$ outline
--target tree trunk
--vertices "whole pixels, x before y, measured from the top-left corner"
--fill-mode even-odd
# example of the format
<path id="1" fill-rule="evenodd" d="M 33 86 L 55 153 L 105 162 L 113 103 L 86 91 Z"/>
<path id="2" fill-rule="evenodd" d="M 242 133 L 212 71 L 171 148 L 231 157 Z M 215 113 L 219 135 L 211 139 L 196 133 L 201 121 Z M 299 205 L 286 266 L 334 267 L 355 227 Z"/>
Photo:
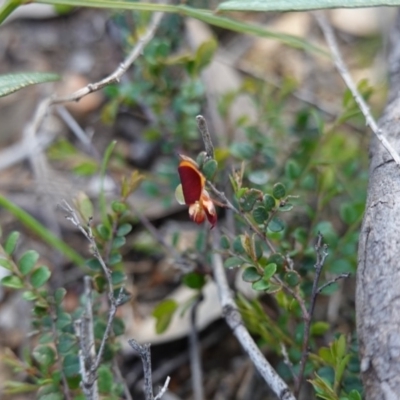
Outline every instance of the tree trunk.
<path id="1" fill-rule="evenodd" d="M 370 149 L 370 176 L 366 209 L 359 242 L 356 300 L 357 322 L 362 377 L 365 389 L 365 400 L 400 400 L 400 169 L 377 139 L 373 136 Z M 398 13 L 395 25 L 391 32 L 391 46 L 388 63 L 390 83 L 389 97 L 379 124 L 383 134 L 397 151 L 400 152 L 400 13 Z"/>

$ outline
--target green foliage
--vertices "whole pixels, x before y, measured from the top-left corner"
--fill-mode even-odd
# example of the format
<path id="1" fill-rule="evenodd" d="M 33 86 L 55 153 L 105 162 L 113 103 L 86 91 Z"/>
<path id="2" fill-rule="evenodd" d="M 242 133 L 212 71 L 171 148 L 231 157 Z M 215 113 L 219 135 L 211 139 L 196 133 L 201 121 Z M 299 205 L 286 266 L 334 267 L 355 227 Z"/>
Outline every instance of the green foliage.
<path id="1" fill-rule="evenodd" d="M 4 75 L 0 75 L 0 97 L 6 96 L 28 86 L 41 83 L 55 81 L 59 80 L 60 76 L 55 74 L 47 73 L 31 72 L 29 73 L 17 73 Z"/>
<path id="2" fill-rule="evenodd" d="M 70 391 L 74 391 L 74 399 L 83 398 L 80 388 L 81 372 L 79 356 L 80 344 L 74 322 L 86 312 L 86 304 L 90 300 L 83 297 L 81 306 L 72 313 L 66 311 L 64 301 L 67 291 L 63 288 L 59 288 L 51 295 L 48 290 L 48 283 L 51 276 L 51 269 L 40 264 L 40 255 L 34 250 L 25 251 L 22 255 L 17 255 L 19 234 L 13 231 L 4 241 L 3 247 L 0 246 L 0 264 L 8 270 L 10 274 L 2 279 L 1 284 L 11 289 L 24 291 L 21 296 L 32 304 L 32 327 L 36 333 L 38 339 L 29 356 L 21 360 L 11 353 L 6 357 L 6 361 L 18 372 L 23 371 L 32 383 L 7 381 L 4 388 L 5 393 L 13 393 L 36 392 L 39 399 L 62 399 L 65 388 L 61 377 L 64 376 Z M 92 228 L 90 222 L 93 216 L 93 207 L 86 194 L 80 193 L 75 202 L 78 208 L 78 212 L 82 218 L 88 218 L 82 224 L 82 229 L 88 229 L 88 236 L 93 238 L 98 250 L 93 259 L 86 260 L 95 290 L 90 301 L 93 306 L 93 324 L 96 352 L 98 352 L 105 333 L 109 317 L 101 309 L 103 292 L 108 289 L 108 283 L 104 275 L 104 270 L 99 258 L 100 254 L 107 268 L 111 268 L 111 284 L 119 305 L 128 300 L 130 296 L 123 287 L 126 277 L 122 262 L 121 248 L 126 242 L 126 236 L 132 231 L 132 226 L 127 220 L 130 213 L 125 199 L 140 185 L 141 175 L 134 171 L 130 176 L 125 178 L 121 187 L 121 195 L 109 206 L 105 205 L 105 224 L 101 223 Z M 124 322 L 119 317 L 114 317 L 110 326 L 111 332 L 107 340 L 98 371 L 100 392 L 115 398 L 121 395 L 121 385 L 115 382 L 110 364 L 120 347 L 116 338 L 125 332 Z M 21 217 L 25 219 L 25 214 L 15 214 Z"/>

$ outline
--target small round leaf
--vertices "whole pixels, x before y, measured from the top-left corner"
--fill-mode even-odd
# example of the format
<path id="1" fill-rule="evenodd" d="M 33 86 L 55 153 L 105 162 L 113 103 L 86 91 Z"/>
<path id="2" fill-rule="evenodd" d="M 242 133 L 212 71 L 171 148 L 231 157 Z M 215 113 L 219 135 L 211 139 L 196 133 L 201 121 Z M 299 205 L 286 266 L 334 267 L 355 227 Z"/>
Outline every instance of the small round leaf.
<path id="1" fill-rule="evenodd" d="M 41 266 L 38 268 L 32 273 L 31 278 L 31 283 L 34 288 L 38 288 L 45 284 L 47 282 L 51 275 L 51 273 L 48 267 L 46 266 Z"/>
<path id="2" fill-rule="evenodd" d="M 35 251 L 33 250 L 29 250 L 23 254 L 18 262 L 18 267 L 20 271 L 24 276 L 30 273 L 33 269 L 35 265 L 39 258 L 39 254 Z"/>
<path id="3" fill-rule="evenodd" d="M 249 267 L 244 270 L 242 275 L 242 279 L 247 282 L 255 282 L 261 279 L 261 275 L 260 275 L 255 267 Z"/>
<path id="4" fill-rule="evenodd" d="M 4 277 L 1 281 L 1 285 L 3 285 L 3 286 L 15 289 L 20 289 L 24 287 L 24 283 L 22 281 L 19 277 L 12 275 L 11 275 Z"/>
<path id="5" fill-rule="evenodd" d="M 276 183 L 273 188 L 273 195 L 276 199 L 280 199 L 284 197 L 286 194 L 286 190 L 285 186 L 281 183 Z"/>
<path id="6" fill-rule="evenodd" d="M 268 212 L 274 209 L 276 204 L 276 201 L 274 197 L 269 194 L 265 194 L 263 198 L 264 203 L 266 211 Z"/>

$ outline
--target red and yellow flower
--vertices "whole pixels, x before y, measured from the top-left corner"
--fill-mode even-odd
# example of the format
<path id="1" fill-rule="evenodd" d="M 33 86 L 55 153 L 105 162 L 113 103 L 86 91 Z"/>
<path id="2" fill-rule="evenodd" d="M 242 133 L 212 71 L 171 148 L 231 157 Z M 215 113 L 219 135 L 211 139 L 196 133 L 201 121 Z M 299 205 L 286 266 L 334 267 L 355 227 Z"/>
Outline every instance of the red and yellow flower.
<path id="1" fill-rule="evenodd" d="M 176 192 L 176 198 L 180 204 L 185 204 L 189 206 L 189 215 L 192 220 L 198 224 L 203 223 L 207 217 L 207 219 L 211 225 L 211 227 L 214 227 L 217 221 L 217 216 L 215 206 L 209 194 L 205 189 L 206 180 L 195 161 L 188 157 L 180 155 L 181 160 L 178 167 L 178 172 L 180 177 L 181 185 L 178 186 Z"/>

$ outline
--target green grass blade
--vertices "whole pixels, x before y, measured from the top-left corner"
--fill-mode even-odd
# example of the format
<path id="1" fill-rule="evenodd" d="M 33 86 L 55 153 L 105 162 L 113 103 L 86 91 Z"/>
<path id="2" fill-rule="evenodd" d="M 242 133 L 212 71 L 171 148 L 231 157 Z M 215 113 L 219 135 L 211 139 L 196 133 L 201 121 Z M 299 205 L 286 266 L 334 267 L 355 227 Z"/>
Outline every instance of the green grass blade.
<path id="1" fill-rule="evenodd" d="M 221 3 L 218 7 L 218 11 L 301 11 L 317 9 L 346 8 L 372 7 L 379 6 L 400 6 L 400 0 L 354 0 L 350 1 L 342 0 L 263 0 L 230 0 Z"/>
<path id="2" fill-rule="evenodd" d="M 6 0 L 2 5 L 0 8 L 0 24 L 2 24 L 7 17 L 17 8 L 22 4 L 23 4 L 23 1 L 19 0 Z"/>
<path id="3" fill-rule="evenodd" d="M 59 80 L 60 76 L 56 74 L 51 73 L 30 72 L 26 73 L 19 73 L 0 75 L 0 97 L 8 95 L 30 85 Z"/>
<path id="4" fill-rule="evenodd" d="M 277 33 L 264 28 L 264 27 L 249 23 L 237 21 L 233 19 L 215 14 L 211 11 L 202 9 L 198 9 L 185 6 L 148 3 L 142 2 L 133 2 L 126 0 L 113 1 L 111 0 L 38 0 L 39 3 L 51 4 L 55 5 L 60 4 L 78 7 L 89 7 L 100 8 L 119 9 L 143 11 L 162 11 L 172 13 L 176 13 L 198 19 L 215 26 L 231 30 L 236 32 L 272 38 L 282 42 L 293 47 L 303 49 L 309 51 L 327 54 L 324 50 L 311 44 L 306 40 L 292 35 Z"/>
<path id="5" fill-rule="evenodd" d="M 49 245 L 56 249 L 60 252 L 75 264 L 82 267 L 85 263 L 84 259 L 64 242 L 58 238 L 50 231 L 46 228 L 30 215 L 26 212 L 14 204 L 4 197 L 0 195 L 0 207 L 3 207 L 16 217 L 20 222 L 37 235 L 44 241 Z"/>

